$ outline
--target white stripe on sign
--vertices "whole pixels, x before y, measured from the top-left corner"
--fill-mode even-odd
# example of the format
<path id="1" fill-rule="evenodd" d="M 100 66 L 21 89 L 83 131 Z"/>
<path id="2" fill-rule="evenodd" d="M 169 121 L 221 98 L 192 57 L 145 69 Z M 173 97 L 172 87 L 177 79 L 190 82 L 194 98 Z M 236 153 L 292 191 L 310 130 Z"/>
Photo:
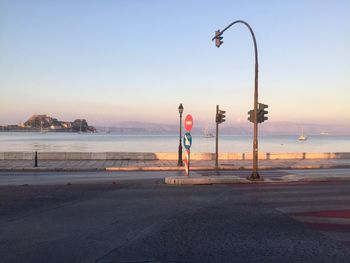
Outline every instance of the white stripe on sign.
<path id="1" fill-rule="evenodd" d="M 185 145 L 190 145 L 190 143 L 187 136 L 185 136 Z"/>

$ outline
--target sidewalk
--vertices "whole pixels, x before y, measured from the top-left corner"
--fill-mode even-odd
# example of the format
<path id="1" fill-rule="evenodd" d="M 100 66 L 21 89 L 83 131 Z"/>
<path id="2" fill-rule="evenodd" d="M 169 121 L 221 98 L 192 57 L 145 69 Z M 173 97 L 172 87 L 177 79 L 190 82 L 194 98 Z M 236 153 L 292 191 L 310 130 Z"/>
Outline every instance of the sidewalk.
<path id="1" fill-rule="evenodd" d="M 148 161 L 124 160 L 91 160 L 69 161 L 38 161 L 38 167 L 34 167 L 34 160 L 0 160 L 0 171 L 96 171 L 100 170 L 117 171 L 165 171 L 182 170 L 185 168 L 177 166 L 177 161 L 162 161 L 158 160 Z M 332 159 L 310 160 L 259 160 L 259 169 L 308 169 L 331 168 L 350 168 L 350 159 Z M 237 170 L 252 169 L 252 160 L 238 160 L 236 161 L 220 161 L 218 169 L 215 166 L 215 161 L 191 161 L 190 166 L 191 170 Z"/>

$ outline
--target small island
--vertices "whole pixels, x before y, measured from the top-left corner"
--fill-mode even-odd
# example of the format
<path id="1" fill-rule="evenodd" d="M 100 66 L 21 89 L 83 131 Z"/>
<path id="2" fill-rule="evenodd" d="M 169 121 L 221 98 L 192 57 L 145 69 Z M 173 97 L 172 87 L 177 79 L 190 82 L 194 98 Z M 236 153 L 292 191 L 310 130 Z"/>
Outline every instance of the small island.
<path id="1" fill-rule="evenodd" d="M 0 131 L 3 132 L 62 132 L 96 132 L 96 128 L 88 125 L 87 121 L 84 119 L 77 119 L 72 122 L 66 121 L 61 121 L 56 118 L 51 117 L 44 114 L 41 115 L 34 115 L 29 118 L 26 122 L 16 125 L 12 125 L 0 126 Z"/>

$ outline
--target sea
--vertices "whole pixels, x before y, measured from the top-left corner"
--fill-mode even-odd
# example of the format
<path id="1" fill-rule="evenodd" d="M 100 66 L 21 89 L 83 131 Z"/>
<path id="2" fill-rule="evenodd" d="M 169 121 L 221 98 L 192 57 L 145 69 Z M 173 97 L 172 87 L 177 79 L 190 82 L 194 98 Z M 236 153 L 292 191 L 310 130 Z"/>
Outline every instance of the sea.
<path id="1" fill-rule="evenodd" d="M 46 133 L 22 132 L 0 132 L 0 152 L 31 152 L 35 151 L 50 152 L 177 152 L 179 144 L 179 135 L 125 135 L 109 133 L 57 133 L 51 132 Z M 278 136 L 259 136 L 258 140 L 259 144 L 259 151 L 264 152 L 276 153 L 293 152 L 350 152 L 350 136 L 339 136 L 319 135 L 309 136 L 306 141 L 299 141 L 297 136 L 284 135 Z M 234 153 L 251 152 L 253 139 L 252 136 L 232 135 L 221 135 L 219 138 L 219 152 L 227 152 Z M 198 152 L 215 153 L 215 138 L 208 138 L 202 135 L 193 135 L 193 140 L 191 150 L 193 152 Z"/>

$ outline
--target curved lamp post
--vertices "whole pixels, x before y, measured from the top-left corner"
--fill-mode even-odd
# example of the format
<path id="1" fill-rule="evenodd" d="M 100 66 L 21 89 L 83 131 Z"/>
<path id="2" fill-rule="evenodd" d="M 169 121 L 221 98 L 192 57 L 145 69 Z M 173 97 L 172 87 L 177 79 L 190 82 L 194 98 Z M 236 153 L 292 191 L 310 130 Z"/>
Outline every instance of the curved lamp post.
<path id="1" fill-rule="evenodd" d="M 182 104 L 180 104 L 178 108 L 179 113 L 180 117 L 179 130 L 179 139 L 178 156 L 178 166 L 183 166 L 182 155 L 182 143 L 181 139 L 182 135 L 182 116 L 183 110 L 184 108 Z"/>
<path id="2" fill-rule="evenodd" d="M 258 119 L 257 121 L 258 113 L 258 59 L 258 55 L 256 39 L 254 33 L 252 29 L 248 23 L 242 20 L 238 20 L 233 22 L 224 29 L 221 32 L 220 30 L 216 31 L 216 35 L 211 39 L 216 41 L 216 46 L 219 47 L 223 43 L 222 38 L 222 34 L 229 28 L 235 24 L 240 23 L 245 25 L 249 30 L 252 36 L 254 44 L 255 58 L 255 74 L 254 95 L 254 128 L 253 151 L 253 169 L 252 173 L 248 178 L 248 179 L 253 180 L 259 180 L 261 179 L 258 172 Z"/>

